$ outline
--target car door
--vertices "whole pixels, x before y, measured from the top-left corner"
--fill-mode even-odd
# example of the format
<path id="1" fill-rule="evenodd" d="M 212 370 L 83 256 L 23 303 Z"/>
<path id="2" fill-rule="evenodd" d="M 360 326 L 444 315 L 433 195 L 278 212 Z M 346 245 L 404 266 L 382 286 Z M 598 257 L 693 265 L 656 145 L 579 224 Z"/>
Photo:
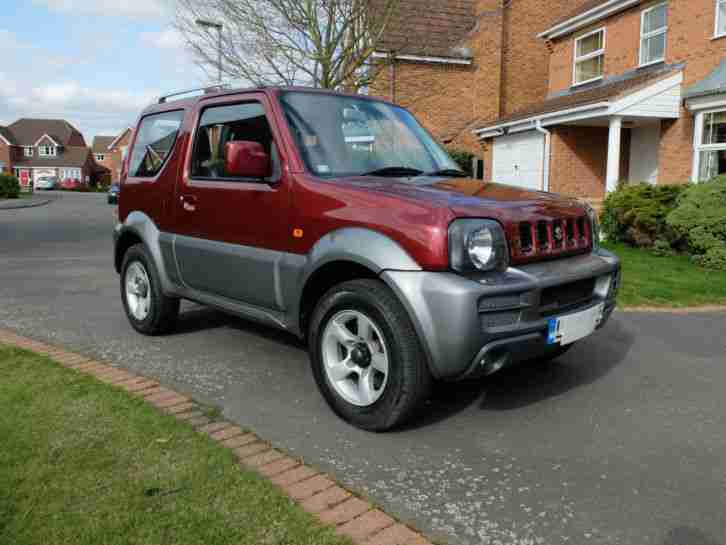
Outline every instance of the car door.
<path id="1" fill-rule="evenodd" d="M 269 309 L 283 309 L 278 295 L 279 267 L 289 245 L 290 184 L 284 173 L 285 158 L 278 152 L 279 130 L 270 114 L 270 104 L 264 94 L 249 94 L 232 98 L 226 97 L 200 102 L 183 172 L 177 187 L 175 202 L 175 234 L 174 251 L 180 276 L 185 286 L 197 291 Z M 251 141 L 260 143 L 272 159 L 272 175 L 266 180 L 238 178 L 227 174 L 224 167 L 225 144 L 232 141 Z"/>

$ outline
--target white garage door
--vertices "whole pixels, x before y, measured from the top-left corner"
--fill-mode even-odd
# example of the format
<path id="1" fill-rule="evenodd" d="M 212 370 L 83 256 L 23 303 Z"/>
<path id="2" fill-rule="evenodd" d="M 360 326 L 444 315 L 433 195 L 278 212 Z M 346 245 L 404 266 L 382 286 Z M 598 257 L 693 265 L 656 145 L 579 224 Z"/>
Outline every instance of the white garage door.
<path id="1" fill-rule="evenodd" d="M 541 190 L 543 179 L 542 169 L 544 153 L 544 135 L 536 130 L 512 135 L 498 137 L 494 140 L 492 173 L 494 182 L 512 185 L 529 189 Z"/>

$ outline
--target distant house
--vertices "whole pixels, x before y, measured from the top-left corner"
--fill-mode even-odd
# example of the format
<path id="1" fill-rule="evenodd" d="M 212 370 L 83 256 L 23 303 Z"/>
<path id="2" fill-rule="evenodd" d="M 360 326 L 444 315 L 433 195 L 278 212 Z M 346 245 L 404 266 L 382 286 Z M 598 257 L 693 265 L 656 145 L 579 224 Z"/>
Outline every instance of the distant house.
<path id="1" fill-rule="evenodd" d="M 29 188 L 40 176 L 49 176 L 56 177 L 61 181 L 70 179 L 85 184 L 90 183 L 96 169 L 90 150 L 80 132 L 65 120 L 49 119 L 36 119 L 22 118 L 6 127 L 0 127 L 0 170 L 15 174 L 24 188 Z"/>
<path id="2" fill-rule="evenodd" d="M 94 138 L 92 146 L 92 151 L 95 163 L 102 168 L 99 170 L 100 176 L 99 182 L 107 183 L 117 183 L 120 178 L 121 170 L 123 161 L 126 155 L 132 134 L 132 128 L 127 128 L 119 134 L 115 136 L 109 136 L 99 135 Z"/>

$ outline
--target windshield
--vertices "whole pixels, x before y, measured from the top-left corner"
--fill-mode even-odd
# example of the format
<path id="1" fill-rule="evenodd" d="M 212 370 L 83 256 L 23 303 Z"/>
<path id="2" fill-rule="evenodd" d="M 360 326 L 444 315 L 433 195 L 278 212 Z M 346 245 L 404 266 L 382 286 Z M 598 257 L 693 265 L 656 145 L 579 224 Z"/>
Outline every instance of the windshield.
<path id="1" fill-rule="evenodd" d="M 286 92 L 281 97 L 287 120 L 305 162 L 310 171 L 320 177 L 337 177 L 371 175 L 409 176 L 459 170 L 458 166 L 409 112 L 402 108 L 378 101 L 346 96 L 313 92 Z"/>

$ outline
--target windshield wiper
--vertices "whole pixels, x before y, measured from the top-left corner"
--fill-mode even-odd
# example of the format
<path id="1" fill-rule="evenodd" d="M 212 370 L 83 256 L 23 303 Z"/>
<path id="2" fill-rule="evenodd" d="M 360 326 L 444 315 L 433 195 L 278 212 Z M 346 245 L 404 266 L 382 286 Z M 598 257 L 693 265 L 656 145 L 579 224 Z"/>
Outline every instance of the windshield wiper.
<path id="1" fill-rule="evenodd" d="M 425 174 L 425 176 L 429 176 L 433 177 L 438 176 L 463 177 L 469 177 L 466 173 L 460 170 L 456 169 L 443 169 L 431 172 Z"/>
<path id="2" fill-rule="evenodd" d="M 423 171 L 418 169 L 401 166 L 392 166 L 379 169 L 362 174 L 362 176 L 390 176 L 394 177 L 415 176 L 419 176 L 423 174 Z"/>

